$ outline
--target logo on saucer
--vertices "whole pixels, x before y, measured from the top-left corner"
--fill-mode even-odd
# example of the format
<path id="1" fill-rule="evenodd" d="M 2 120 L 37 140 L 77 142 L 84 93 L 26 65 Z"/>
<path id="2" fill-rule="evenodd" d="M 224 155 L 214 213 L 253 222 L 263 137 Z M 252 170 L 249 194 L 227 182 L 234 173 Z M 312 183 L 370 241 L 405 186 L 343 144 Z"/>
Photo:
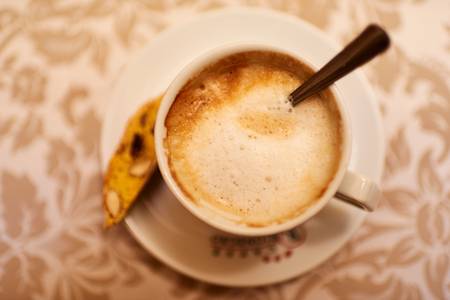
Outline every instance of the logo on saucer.
<path id="1" fill-rule="evenodd" d="M 278 262 L 291 256 L 293 251 L 304 243 L 307 237 L 306 230 L 301 226 L 300 226 L 290 230 L 279 234 L 259 237 L 244 237 L 231 235 L 221 234 L 214 235 L 210 237 L 210 240 L 212 255 L 217 257 L 240 258 L 245 258 L 249 256 L 259 256 L 265 263 Z"/>

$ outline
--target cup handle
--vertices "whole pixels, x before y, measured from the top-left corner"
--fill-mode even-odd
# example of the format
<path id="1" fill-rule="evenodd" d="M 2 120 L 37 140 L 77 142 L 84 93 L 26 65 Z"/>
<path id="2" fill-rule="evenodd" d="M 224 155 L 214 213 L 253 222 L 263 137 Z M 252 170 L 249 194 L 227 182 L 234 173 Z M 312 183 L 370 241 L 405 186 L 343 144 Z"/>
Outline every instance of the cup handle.
<path id="1" fill-rule="evenodd" d="M 353 172 L 347 171 L 341 183 L 335 196 L 338 199 L 353 205 L 359 208 L 370 212 L 374 210 L 378 203 L 380 198 L 380 191 L 377 185 L 373 181 Z"/>

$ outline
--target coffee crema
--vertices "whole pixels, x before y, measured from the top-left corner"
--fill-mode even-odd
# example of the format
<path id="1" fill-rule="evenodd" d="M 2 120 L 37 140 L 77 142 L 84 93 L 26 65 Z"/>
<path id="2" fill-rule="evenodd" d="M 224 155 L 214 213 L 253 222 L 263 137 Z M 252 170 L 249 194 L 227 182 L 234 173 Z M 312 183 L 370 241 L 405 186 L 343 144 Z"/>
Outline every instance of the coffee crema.
<path id="1" fill-rule="evenodd" d="M 328 89 L 315 96 L 311 97 L 294 107 L 287 101 L 288 94 L 313 73 L 309 67 L 290 56 L 268 51 L 250 51 L 231 55 L 206 67 L 181 89 L 170 109 L 165 121 L 167 132 L 164 142 L 172 175 L 184 194 L 197 205 L 209 208 L 231 220 L 250 226 L 265 226 L 283 222 L 298 215 L 320 199 L 337 172 L 342 154 L 342 127 L 341 116 L 332 93 Z"/>

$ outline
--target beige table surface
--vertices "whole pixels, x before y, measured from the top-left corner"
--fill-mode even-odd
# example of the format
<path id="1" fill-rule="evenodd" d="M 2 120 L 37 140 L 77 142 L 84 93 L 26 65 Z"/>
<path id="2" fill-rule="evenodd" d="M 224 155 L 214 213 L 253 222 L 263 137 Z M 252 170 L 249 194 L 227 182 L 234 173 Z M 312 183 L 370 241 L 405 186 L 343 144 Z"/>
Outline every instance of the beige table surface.
<path id="1" fill-rule="evenodd" d="M 167 0 L 163 1 L 0 1 L 0 299 L 309 299 L 450 299 L 450 0 L 400 0 L 390 1 L 352 0 L 196 1 Z M 391 32 L 394 44 L 388 54 L 363 69 L 375 89 L 383 114 L 388 148 L 382 186 L 385 196 L 379 209 L 368 217 L 364 225 L 339 253 L 310 273 L 285 283 L 256 289 L 230 289 L 207 285 L 178 274 L 154 259 L 139 246 L 122 225 L 106 233 L 102 230 L 101 191 L 98 145 L 101 116 L 112 84 L 129 58 L 168 26 L 199 13 L 229 5 L 261 6 L 289 13 L 312 23 L 341 43 L 345 43 L 372 20 L 382 24 Z"/>

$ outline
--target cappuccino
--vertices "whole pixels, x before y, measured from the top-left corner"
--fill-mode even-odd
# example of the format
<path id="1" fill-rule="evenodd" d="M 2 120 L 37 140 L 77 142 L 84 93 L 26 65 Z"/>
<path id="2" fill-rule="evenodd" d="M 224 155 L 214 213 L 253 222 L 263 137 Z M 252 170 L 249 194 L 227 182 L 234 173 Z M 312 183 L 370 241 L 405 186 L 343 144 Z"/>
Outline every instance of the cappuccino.
<path id="1" fill-rule="evenodd" d="M 288 95 L 314 72 L 310 68 L 298 60 L 287 55 L 268 51 L 249 51 L 231 55 L 208 66 L 186 83 L 177 96 L 169 111 L 165 121 L 167 131 L 164 143 L 172 176 L 186 196 L 197 205 L 207 208 L 231 220 L 250 226 L 266 226 L 283 222 L 297 216 L 320 199 L 337 172 L 341 160 L 343 136 L 341 116 L 334 97 L 329 89 L 307 99 L 294 108 L 287 100 Z"/>

